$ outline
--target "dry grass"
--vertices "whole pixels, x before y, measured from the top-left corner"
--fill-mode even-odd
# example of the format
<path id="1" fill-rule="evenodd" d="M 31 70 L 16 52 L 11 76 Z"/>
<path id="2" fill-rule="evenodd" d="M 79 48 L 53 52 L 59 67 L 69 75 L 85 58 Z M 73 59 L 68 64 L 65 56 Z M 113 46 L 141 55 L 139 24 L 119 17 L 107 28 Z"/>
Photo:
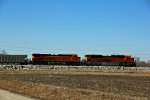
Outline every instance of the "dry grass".
<path id="1" fill-rule="evenodd" d="M 146 72 L 133 72 L 128 71 L 128 72 L 124 71 L 118 72 L 120 71 L 101 71 L 91 70 L 93 71 L 85 70 L 22 70 L 18 71 L 12 70 L 1 70 L 0 73 L 0 88 L 8 90 L 22 94 L 27 95 L 31 97 L 37 98 L 41 100 L 145 100 L 150 99 L 150 93 L 147 91 L 150 91 L 150 73 Z"/>
<path id="2" fill-rule="evenodd" d="M 71 89 L 62 87 L 58 87 L 40 84 L 32 83 L 27 83 L 16 81 L 12 81 L 0 80 L 0 88 L 1 88 L 15 92 L 26 95 L 32 97 L 37 98 L 41 100 L 146 100 L 146 98 L 136 97 L 132 97 L 123 95 L 119 95 L 111 93 L 107 93 L 94 91 L 90 91 L 85 89 L 86 90 L 76 89 Z"/>

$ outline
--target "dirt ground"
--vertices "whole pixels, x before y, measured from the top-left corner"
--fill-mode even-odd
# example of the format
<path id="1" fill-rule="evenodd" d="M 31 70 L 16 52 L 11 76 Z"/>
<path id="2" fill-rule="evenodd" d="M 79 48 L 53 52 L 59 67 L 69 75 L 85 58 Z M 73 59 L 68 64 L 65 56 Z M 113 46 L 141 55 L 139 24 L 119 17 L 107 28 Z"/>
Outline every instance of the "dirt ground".
<path id="1" fill-rule="evenodd" d="M 142 76 L 118 75 L 107 75 L 103 74 L 103 75 L 81 74 L 63 74 L 45 73 L 29 73 L 21 74 L 15 73 L 11 74 L 7 73 L 0 74 L 0 80 L 12 81 L 29 83 L 32 84 L 43 84 L 47 86 L 61 87 L 74 90 L 79 89 L 77 90 L 85 91 L 89 91 L 111 94 L 128 97 L 133 97 L 132 99 L 140 98 L 143 99 L 150 99 L 150 76 Z M 115 99 L 122 99 L 120 98 L 112 98 Z M 105 99 L 109 99 L 111 98 L 107 98 Z M 133 73 L 128 73 L 131 74 Z M 125 98 L 128 99 L 130 98 Z M 89 100 L 91 99 L 86 99 Z M 102 73 L 101 71 L 100 73 Z M 94 100 L 94 98 L 92 99 Z M 98 97 L 97 98 L 98 100 Z"/>

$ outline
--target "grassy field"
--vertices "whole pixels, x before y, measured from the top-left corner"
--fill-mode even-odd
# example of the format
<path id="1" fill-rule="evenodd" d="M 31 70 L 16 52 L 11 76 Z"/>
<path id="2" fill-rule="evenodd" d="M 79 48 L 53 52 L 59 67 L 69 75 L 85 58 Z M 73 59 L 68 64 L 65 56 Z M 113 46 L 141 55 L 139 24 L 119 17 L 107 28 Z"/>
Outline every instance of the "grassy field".
<path id="1" fill-rule="evenodd" d="M 77 70 L 73 69 L 75 70 L 1 70 L 0 73 L 0 88 L 8 90 L 22 94 L 27 95 L 31 97 L 37 98 L 41 100 L 149 100 L 150 98 L 150 72 L 130 71 L 110 71 L 104 70 L 106 71 L 100 70 Z"/>

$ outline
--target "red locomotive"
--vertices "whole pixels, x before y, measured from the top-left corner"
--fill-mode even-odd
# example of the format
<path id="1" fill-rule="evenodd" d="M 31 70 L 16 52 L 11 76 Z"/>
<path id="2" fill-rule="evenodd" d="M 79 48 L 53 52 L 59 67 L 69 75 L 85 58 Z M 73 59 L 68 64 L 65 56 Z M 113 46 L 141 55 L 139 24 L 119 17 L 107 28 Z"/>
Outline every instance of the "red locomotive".
<path id="1" fill-rule="evenodd" d="M 83 60 L 84 64 L 87 65 L 95 65 L 110 66 L 132 66 L 130 67 L 135 66 L 136 66 L 135 61 L 134 63 L 134 58 L 130 56 L 120 55 L 113 55 L 109 56 L 97 55 L 85 55 L 85 58 Z"/>
<path id="2" fill-rule="evenodd" d="M 60 54 L 56 55 L 46 54 L 32 54 L 32 63 L 35 64 L 40 64 L 41 66 L 41 64 L 45 65 L 49 64 L 47 65 L 79 65 L 80 63 L 80 57 L 77 56 L 79 55 L 73 54 Z"/>

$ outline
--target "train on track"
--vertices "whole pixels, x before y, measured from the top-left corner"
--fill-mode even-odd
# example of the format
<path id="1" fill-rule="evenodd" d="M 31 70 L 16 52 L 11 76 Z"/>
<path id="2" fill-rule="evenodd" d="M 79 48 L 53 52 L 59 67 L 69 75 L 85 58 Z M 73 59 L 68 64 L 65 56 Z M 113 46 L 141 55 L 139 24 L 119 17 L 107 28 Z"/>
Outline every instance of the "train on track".
<path id="1" fill-rule="evenodd" d="M 0 54 L 0 64 L 24 64 L 26 61 L 27 55 L 12 55 L 4 54 Z"/>
<path id="2" fill-rule="evenodd" d="M 25 64 L 42 65 L 74 65 L 79 66 L 77 65 L 84 66 L 116 66 L 135 67 L 136 65 L 134 58 L 132 56 L 122 55 L 112 55 L 108 56 L 100 55 L 85 55 L 83 59 L 76 54 L 56 54 L 58 55 L 52 54 L 34 54 L 36 53 L 32 54 L 32 58 L 31 61 L 27 60 L 27 55 L 0 55 L 0 63 L 3 64 Z"/>

